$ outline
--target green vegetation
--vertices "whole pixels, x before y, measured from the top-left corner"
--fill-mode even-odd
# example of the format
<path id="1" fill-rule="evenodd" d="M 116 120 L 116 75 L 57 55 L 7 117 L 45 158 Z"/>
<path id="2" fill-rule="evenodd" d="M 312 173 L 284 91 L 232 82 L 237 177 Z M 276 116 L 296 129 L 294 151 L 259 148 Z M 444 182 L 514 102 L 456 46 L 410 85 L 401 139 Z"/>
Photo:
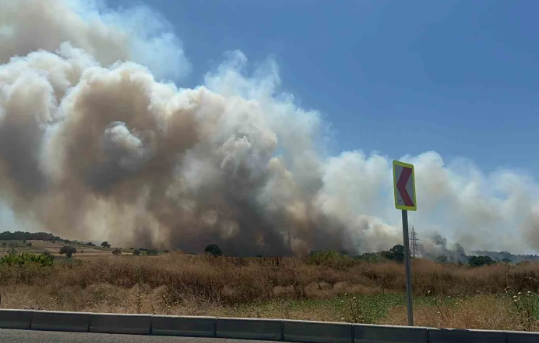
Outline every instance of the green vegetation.
<path id="1" fill-rule="evenodd" d="M 74 253 L 78 253 L 77 252 L 76 248 L 69 246 L 65 246 L 60 249 L 59 254 L 63 255 L 64 254 L 65 254 L 67 258 L 71 258 Z"/>
<path id="2" fill-rule="evenodd" d="M 468 261 L 470 266 L 475 267 L 479 267 L 485 265 L 489 265 L 494 264 L 494 262 L 490 257 L 486 256 L 471 256 Z"/>
<path id="3" fill-rule="evenodd" d="M 383 252 L 384 256 L 389 260 L 391 260 L 396 262 L 401 263 L 404 261 L 404 246 L 402 245 L 396 245 L 387 252 Z"/>
<path id="4" fill-rule="evenodd" d="M 46 266 L 52 266 L 54 261 L 54 257 L 49 254 L 44 253 L 39 255 L 28 253 L 22 253 L 20 254 L 10 254 L 3 256 L 0 260 L 0 264 L 15 265 L 23 265 L 29 263 L 36 263 L 40 264 L 45 267 Z"/>
<path id="5" fill-rule="evenodd" d="M 54 241 L 66 241 L 58 236 L 55 236 L 49 233 L 41 232 L 36 233 L 22 232 L 18 231 L 13 233 L 7 231 L 0 233 L 0 240 L 7 241 L 20 241 L 31 240 Z"/>
<path id="6" fill-rule="evenodd" d="M 205 253 L 215 257 L 224 255 L 223 254 L 222 251 L 217 245 L 213 244 L 209 245 L 205 248 Z"/>
<path id="7" fill-rule="evenodd" d="M 330 267 L 335 269 L 342 270 L 351 267 L 354 263 L 354 259 L 347 255 L 340 252 L 332 251 L 327 251 L 325 252 L 319 251 L 313 252 L 305 259 L 307 264 Z"/>
<path id="8" fill-rule="evenodd" d="M 521 322 L 527 331 L 531 331 L 535 323 L 539 322 L 539 295 L 531 291 L 524 292 L 526 293 L 519 292 L 515 294 L 508 291 L 508 295 L 512 296 L 511 300 L 518 315 Z"/>

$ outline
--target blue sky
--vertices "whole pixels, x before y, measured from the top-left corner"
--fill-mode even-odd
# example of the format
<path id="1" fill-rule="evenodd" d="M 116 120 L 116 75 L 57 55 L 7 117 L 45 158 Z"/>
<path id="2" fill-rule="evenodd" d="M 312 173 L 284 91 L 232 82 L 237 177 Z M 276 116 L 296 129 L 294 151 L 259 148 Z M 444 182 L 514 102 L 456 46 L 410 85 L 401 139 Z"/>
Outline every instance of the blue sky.
<path id="1" fill-rule="evenodd" d="M 259 62 L 269 57 L 274 58 L 280 67 L 283 88 L 296 96 L 301 107 L 319 110 L 334 130 L 333 152 L 361 149 L 368 153 L 374 151 L 393 157 L 433 150 L 446 158 L 465 157 L 472 159 L 486 172 L 505 167 L 527 170 L 536 176 L 535 139 L 539 132 L 539 97 L 539 47 L 537 37 L 536 15 L 539 11 L 539 1 L 381 1 L 332 1 L 282 0 L 264 1 L 242 0 L 218 1 L 183 0 L 179 1 L 154 0 L 145 3 L 161 13 L 174 27 L 174 31 L 183 42 L 186 53 L 193 66 L 190 76 L 178 84 L 188 86 L 200 84 L 204 74 L 220 62 L 225 51 L 238 49 L 244 52 L 251 62 Z M 133 3 L 125 0 L 109 1 L 113 7 Z"/>

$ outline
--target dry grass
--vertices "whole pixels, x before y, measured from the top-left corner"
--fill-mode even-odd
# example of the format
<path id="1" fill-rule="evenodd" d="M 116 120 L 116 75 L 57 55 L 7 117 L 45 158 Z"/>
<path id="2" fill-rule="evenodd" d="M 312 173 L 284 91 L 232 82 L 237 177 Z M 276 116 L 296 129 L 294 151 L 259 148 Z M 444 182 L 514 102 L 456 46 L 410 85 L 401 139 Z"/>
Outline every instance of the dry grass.
<path id="1" fill-rule="evenodd" d="M 27 308 L 77 311 L 266 317 L 401 324 L 406 322 L 403 294 L 404 290 L 403 266 L 392 262 L 378 263 L 357 262 L 337 265 L 312 264 L 301 258 L 270 258 L 215 258 L 171 253 L 156 257 L 110 256 L 83 260 L 61 260 L 52 267 L 0 265 L 0 289 L 3 308 Z M 466 266 L 444 265 L 424 260 L 413 260 L 413 288 L 416 299 L 415 316 L 417 325 L 441 327 L 526 330 L 538 330 L 535 310 L 519 309 L 505 292 L 507 287 L 513 292 L 537 292 L 539 285 L 539 264 L 505 265 L 487 266 L 473 269 Z"/>

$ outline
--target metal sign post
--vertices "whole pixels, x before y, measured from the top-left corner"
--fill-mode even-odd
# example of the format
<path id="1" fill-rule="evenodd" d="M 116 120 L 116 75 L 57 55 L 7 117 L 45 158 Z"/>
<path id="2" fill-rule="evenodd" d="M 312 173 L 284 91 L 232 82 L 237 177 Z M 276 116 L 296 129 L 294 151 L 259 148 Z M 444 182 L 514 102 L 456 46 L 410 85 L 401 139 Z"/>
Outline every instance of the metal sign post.
<path id="1" fill-rule="evenodd" d="M 403 231 L 404 251 L 405 272 L 406 280 L 406 291 L 407 309 L 408 325 L 413 327 L 413 311 L 412 294 L 411 275 L 410 254 L 409 245 L 408 222 L 407 210 L 402 210 Z"/>
<path id="2" fill-rule="evenodd" d="M 413 165 L 404 163 L 397 161 L 393 161 L 394 192 L 395 198 L 395 207 L 402 210 L 403 234 L 405 271 L 406 281 L 406 291 L 407 309 L 408 325 L 413 327 L 413 308 L 412 295 L 411 272 L 408 224 L 407 210 L 415 211 L 417 207 L 415 187 L 415 178 Z"/>

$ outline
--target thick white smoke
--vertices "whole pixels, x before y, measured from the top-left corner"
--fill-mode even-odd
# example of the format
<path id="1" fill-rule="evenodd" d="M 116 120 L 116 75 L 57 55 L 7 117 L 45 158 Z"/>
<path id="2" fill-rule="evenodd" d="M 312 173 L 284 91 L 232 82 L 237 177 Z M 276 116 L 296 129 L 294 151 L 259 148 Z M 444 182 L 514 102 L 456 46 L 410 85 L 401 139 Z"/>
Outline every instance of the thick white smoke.
<path id="1" fill-rule="evenodd" d="M 320 146 L 326 125 L 318 113 L 297 108 L 292 95 L 281 93 L 278 68 L 271 60 L 250 76 L 245 71 L 248 61 L 241 52 L 230 52 L 221 66 L 207 74 L 201 87 L 186 90 L 162 79 L 177 79 L 191 70 L 180 43 L 163 19 L 144 7 L 117 12 L 91 1 L 44 0 L 0 1 L 0 197 L 9 209 L 0 211 L 1 223 L 12 223 L 11 216 L 74 239 L 108 239 L 122 245 L 152 245 L 196 251 L 211 243 L 219 243 L 230 254 L 269 254 L 304 253 L 314 249 L 341 249 L 357 252 L 386 249 L 401 241 L 400 214 L 393 206 L 391 166 L 389 157 L 353 151 L 329 158 Z M 502 169 L 486 176 L 469 161 L 459 160 L 447 164 L 435 151 L 401 158 L 416 165 L 419 211 L 410 217 L 419 233 L 437 230 L 468 249 L 539 250 L 539 206 L 537 185 L 531 177 Z"/>

